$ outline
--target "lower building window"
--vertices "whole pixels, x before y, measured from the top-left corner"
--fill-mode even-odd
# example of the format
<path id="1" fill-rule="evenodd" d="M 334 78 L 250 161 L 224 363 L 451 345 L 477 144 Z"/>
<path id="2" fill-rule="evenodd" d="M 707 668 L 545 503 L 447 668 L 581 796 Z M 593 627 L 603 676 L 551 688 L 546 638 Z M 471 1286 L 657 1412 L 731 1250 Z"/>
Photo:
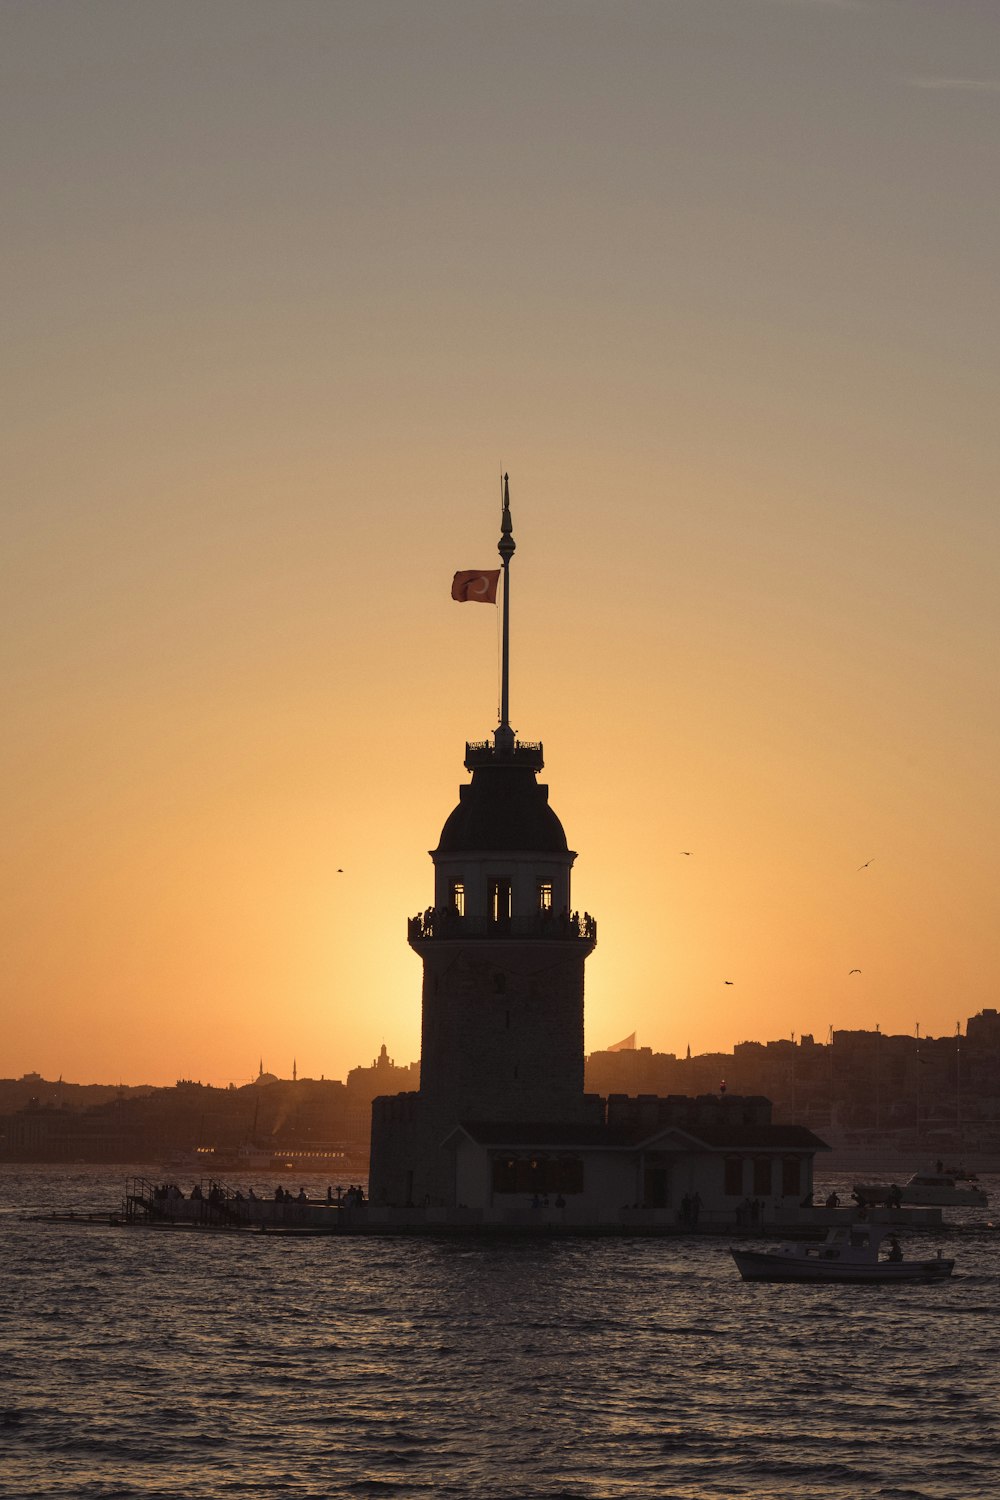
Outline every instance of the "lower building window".
<path id="1" fill-rule="evenodd" d="M 772 1161 L 770 1157 L 756 1157 L 753 1163 L 753 1193 L 768 1196 L 772 1193 Z"/>
<path id="2" fill-rule="evenodd" d="M 743 1158 L 739 1156 L 730 1156 L 725 1158 L 724 1167 L 724 1193 L 728 1196 L 742 1196 L 744 1192 L 743 1181 Z"/>
<path id="3" fill-rule="evenodd" d="M 538 1155 L 494 1157 L 492 1172 L 492 1187 L 495 1194 L 521 1194 L 555 1196 L 580 1193 L 584 1190 L 583 1159 L 576 1157 L 550 1157 Z"/>
<path id="4" fill-rule="evenodd" d="M 801 1184 L 801 1160 L 797 1157 L 786 1157 L 782 1164 L 782 1195 L 788 1197 L 798 1197 L 802 1191 Z"/>
<path id="5" fill-rule="evenodd" d="M 649 1166 L 645 1168 L 644 1179 L 644 1186 L 643 1205 L 648 1208 L 666 1208 L 669 1203 L 669 1173 L 668 1168 L 660 1166 Z"/>

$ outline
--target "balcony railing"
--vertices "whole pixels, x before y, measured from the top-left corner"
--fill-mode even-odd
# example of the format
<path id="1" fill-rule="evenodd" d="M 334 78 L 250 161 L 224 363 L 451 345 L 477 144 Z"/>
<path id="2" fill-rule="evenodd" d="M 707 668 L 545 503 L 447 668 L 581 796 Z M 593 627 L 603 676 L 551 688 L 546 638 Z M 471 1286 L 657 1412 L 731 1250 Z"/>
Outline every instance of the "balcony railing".
<path id="1" fill-rule="evenodd" d="M 510 751 L 498 752 L 492 741 L 466 742 L 465 765 L 470 771 L 477 766 L 493 764 L 504 765 L 522 765 L 537 771 L 542 769 L 544 764 L 542 743 L 516 740 Z"/>
<path id="2" fill-rule="evenodd" d="M 584 941 L 592 945 L 597 939 L 597 921 L 588 913 L 556 913 L 546 910 L 526 916 L 502 917 L 498 919 L 460 915 L 453 907 L 430 908 L 408 920 L 408 941 L 412 943 L 430 940 L 446 940 L 527 938 L 557 941 L 566 940 Z"/>

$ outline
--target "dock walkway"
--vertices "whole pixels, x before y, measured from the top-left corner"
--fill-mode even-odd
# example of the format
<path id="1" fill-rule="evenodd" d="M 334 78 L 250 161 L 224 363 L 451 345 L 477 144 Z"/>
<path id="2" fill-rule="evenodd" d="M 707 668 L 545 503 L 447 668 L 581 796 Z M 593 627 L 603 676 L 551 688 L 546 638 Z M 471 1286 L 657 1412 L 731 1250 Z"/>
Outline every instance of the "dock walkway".
<path id="1" fill-rule="evenodd" d="M 697 1223 L 681 1220 L 676 1210 L 624 1207 L 598 1223 L 575 1217 L 570 1206 L 506 1202 L 492 1214 L 470 1209 L 423 1206 L 396 1207 L 355 1201 L 352 1194 L 316 1199 L 252 1197 L 215 1180 L 197 1185 L 191 1196 L 139 1176 L 127 1180 L 120 1211 L 56 1212 L 31 1216 L 52 1223 L 143 1228 L 151 1230 L 223 1233 L 252 1232 L 293 1237 L 331 1235 L 408 1236 L 645 1237 L 695 1237 L 753 1240 L 770 1237 L 823 1238 L 831 1226 L 855 1221 L 857 1208 L 795 1207 L 753 1225 L 723 1214 L 701 1214 Z M 953 1227 L 943 1223 L 940 1208 L 885 1208 L 869 1210 L 868 1220 L 903 1230 L 933 1231 Z"/>

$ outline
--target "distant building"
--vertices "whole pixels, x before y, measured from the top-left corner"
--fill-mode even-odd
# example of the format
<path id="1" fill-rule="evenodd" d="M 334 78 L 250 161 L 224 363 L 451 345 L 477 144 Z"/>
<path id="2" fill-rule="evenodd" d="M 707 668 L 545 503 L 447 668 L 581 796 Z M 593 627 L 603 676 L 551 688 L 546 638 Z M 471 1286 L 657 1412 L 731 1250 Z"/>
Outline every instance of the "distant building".
<path id="1" fill-rule="evenodd" d="M 682 1093 L 681 1074 L 685 1065 L 679 1062 L 674 1054 L 654 1053 L 650 1047 L 637 1047 L 628 1049 L 608 1049 L 592 1052 L 585 1060 L 585 1078 L 587 1090 L 605 1096 L 618 1093 L 632 1095 Z"/>
<path id="2" fill-rule="evenodd" d="M 397 1066 L 382 1043 L 379 1055 L 369 1067 L 358 1066 L 349 1071 L 346 1082 L 347 1113 L 346 1132 L 352 1142 L 367 1143 L 370 1137 L 372 1101 L 380 1095 L 417 1089 L 420 1082 L 420 1063 Z"/>

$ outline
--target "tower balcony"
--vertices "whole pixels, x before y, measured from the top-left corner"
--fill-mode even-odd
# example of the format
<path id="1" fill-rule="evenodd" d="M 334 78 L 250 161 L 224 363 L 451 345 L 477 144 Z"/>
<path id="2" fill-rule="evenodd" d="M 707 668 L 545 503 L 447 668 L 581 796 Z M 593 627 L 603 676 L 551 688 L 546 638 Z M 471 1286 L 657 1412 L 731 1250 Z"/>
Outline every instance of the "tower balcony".
<path id="1" fill-rule="evenodd" d="M 597 921 L 588 913 L 556 913 L 549 910 L 539 911 L 526 916 L 493 917 L 460 915 L 453 907 L 429 908 L 408 920 L 408 943 L 416 948 L 426 942 L 445 941 L 529 939 L 587 944 L 588 952 L 597 943 Z"/>
<path id="2" fill-rule="evenodd" d="M 544 767 L 543 748 L 541 742 L 530 742 L 515 740 L 509 750 L 499 749 L 492 741 L 466 742 L 464 763 L 467 770 L 473 771 L 477 767 L 495 765 L 512 765 L 523 766 L 537 772 Z"/>

